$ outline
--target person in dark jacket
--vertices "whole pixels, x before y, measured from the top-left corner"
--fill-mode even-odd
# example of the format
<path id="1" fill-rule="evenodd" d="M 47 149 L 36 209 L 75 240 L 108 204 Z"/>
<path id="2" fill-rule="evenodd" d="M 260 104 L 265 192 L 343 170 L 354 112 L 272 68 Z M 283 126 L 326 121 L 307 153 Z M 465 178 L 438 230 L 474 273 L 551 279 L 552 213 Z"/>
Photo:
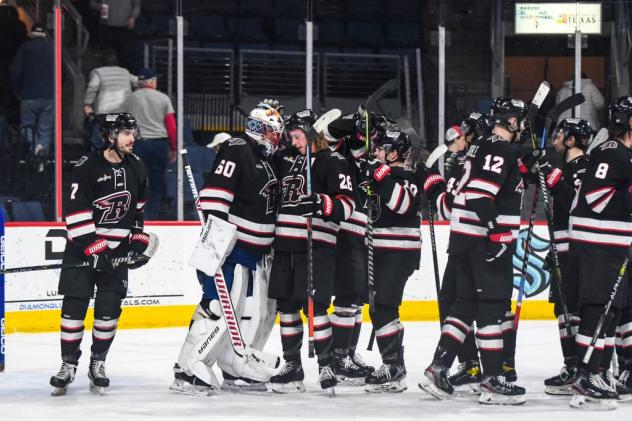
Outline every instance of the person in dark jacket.
<path id="1" fill-rule="evenodd" d="M 52 41 L 48 39 L 47 34 L 42 25 L 34 24 L 29 35 L 31 39 L 20 46 L 10 69 L 10 76 L 15 94 L 21 101 L 21 129 L 29 141 L 34 140 L 33 153 L 37 156 L 45 156 L 49 153 L 53 132 L 54 66 L 54 47 Z"/>

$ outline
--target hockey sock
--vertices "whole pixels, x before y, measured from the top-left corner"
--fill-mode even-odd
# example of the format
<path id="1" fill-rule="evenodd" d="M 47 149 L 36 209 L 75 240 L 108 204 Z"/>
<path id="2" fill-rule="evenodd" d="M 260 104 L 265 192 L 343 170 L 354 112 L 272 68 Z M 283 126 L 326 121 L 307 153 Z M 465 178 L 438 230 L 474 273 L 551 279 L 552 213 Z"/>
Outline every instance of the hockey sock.
<path id="1" fill-rule="evenodd" d="M 468 334 L 467 334 L 464 343 L 459 347 L 458 354 L 458 359 L 460 363 L 471 361 L 479 361 L 478 350 L 476 346 L 474 333 L 471 328 Z"/>
<path id="2" fill-rule="evenodd" d="M 580 311 L 581 318 L 579 328 L 576 337 L 576 345 L 578 361 L 582 367 L 587 369 L 591 373 L 596 374 L 599 372 L 603 355 L 605 340 L 605 329 L 602 329 L 598 338 L 595 344 L 594 349 L 588 364 L 583 364 L 583 359 L 589 346 L 597 325 L 599 319 L 603 310 L 603 306 L 597 305 L 583 305 Z"/>
<path id="3" fill-rule="evenodd" d="M 577 333 L 580 320 L 578 316 L 574 314 L 569 314 L 570 323 L 567 323 L 564 314 L 558 314 L 557 318 L 558 320 L 558 327 L 559 331 L 561 348 L 564 359 L 566 365 L 572 364 L 572 365 L 576 364 L 577 359 L 575 343 L 575 337 Z M 567 326 L 570 326 L 570 336 L 568 333 Z M 557 304 L 556 306 L 556 314 L 557 312 Z"/>
<path id="4" fill-rule="evenodd" d="M 502 326 L 499 322 L 498 324 L 490 324 L 482 326 L 476 330 L 476 343 L 479 349 L 481 360 L 482 369 L 485 376 L 497 376 L 502 373 L 503 353 L 503 337 Z"/>
<path id="5" fill-rule="evenodd" d="M 399 355 L 403 339 L 403 334 L 404 328 L 398 318 L 381 327 L 375 331 L 376 340 L 382 359 L 384 363 L 391 363 L 397 360 Z"/>
<path id="6" fill-rule="evenodd" d="M 333 334 L 333 342 L 334 354 L 338 357 L 344 357 L 348 355 L 350 345 L 355 328 L 355 318 L 357 310 L 356 305 L 348 307 L 334 306 L 334 313 L 329 316 Z"/>
<path id="7" fill-rule="evenodd" d="M 614 354 L 615 346 L 615 337 L 616 327 L 620 319 L 621 314 L 620 312 L 616 312 L 613 319 L 610 320 L 609 326 L 605 327 L 606 329 L 604 341 L 604 348 L 603 355 L 601 363 L 601 369 L 605 371 L 609 370 L 611 365 Z"/>
<path id="8" fill-rule="evenodd" d="M 472 326 L 466 322 L 455 317 L 449 316 L 444 321 L 444 323 L 441 329 L 441 336 L 434 355 L 433 363 L 446 367 L 450 367 L 455 359 L 457 353 L 462 347 L 465 342 L 468 335 L 472 333 Z"/>
<path id="9" fill-rule="evenodd" d="M 349 354 L 354 355 L 356 350 L 360 335 L 362 326 L 362 312 L 363 304 L 359 304 L 356 312 L 355 319 L 355 323 L 349 347 Z"/>
<path id="10" fill-rule="evenodd" d="M 332 328 L 330 323 L 329 316 L 326 314 L 314 314 L 314 342 L 315 352 L 317 356 L 319 365 L 327 365 L 331 363 L 333 338 L 332 333 Z"/>
<path id="11" fill-rule="evenodd" d="M 89 303 L 89 299 L 67 296 L 63 298 L 61 315 L 61 332 L 60 337 L 62 357 L 66 357 L 72 361 L 77 360 L 79 356 L 80 345 L 84 334 L 84 321 Z"/>
<path id="12" fill-rule="evenodd" d="M 621 346 L 620 359 L 622 362 L 620 365 L 620 372 L 624 369 L 632 370 L 632 308 L 625 308 L 622 319 L 618 329 L 621 336 Z"/>
<path id="13" fill-rule="evenodd" d="M 95 298 L 94 323 L 92 333 L 92 345 L 91 350 L 93 359 L 105 360 L 107 354 L 113 341 L 116 331 L 121 310 L 121 296 L 116 293 L 108 291 L 102 292 L 98 291 Z"/>
<path id="14" fill-rule="evenodd" d="M 517 333 L 513 326 L 514 320 L 514 313 L 510 310 L 505 313 L 502 325 L 503 343 L 503 361 L 512 367 L 516 366 L 515 365 L 515 355 L 516 341 Z"/>
<path id="15" fill-rule="evenodd" d="M 300 360 L 300 353 L 303 337 L 303 324 L 298 310 L 292 313 L 280 313 L 280 329 L 283 352 L 284 359 L 287 361 Z"/>

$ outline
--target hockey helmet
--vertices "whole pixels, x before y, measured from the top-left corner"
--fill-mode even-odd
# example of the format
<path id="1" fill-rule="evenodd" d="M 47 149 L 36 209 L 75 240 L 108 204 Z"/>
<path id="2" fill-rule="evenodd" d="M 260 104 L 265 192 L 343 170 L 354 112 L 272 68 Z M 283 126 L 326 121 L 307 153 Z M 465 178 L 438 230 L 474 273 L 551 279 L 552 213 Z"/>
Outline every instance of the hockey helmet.
<path id="1" fill-rule="evenodd" d="M 305 109 L 307 110 L 300 111 L 290 116 L 285 123 L 285 128 L 286 132 L 293 130 L 298 129 L 302 130 L 305 134 L 309 133 L 313 125 L 316 121 L 318 117 L 316 113 L 309 109 Z"/>
<path id="2" fill-rule="evenodd" d="M 612 101 L 609 107 L 609 114 L 608 123 L 613 129 L 622 130 L 632 130 L 630 126 L 630 119 L 632 116 L 632 97 L 618 97 Z"/>
<path id="3" fill-rule="evenodd" d="M 376 138 L 375 143 L 376 147 L 380 147 L 384 148 L 386 155 L 394 150 L 398 152 L 398 160 L 404 161 L 411 147 L 411 143 L 409 137 L 405 132 L 397 130 L 390 129 L 387 130 L 381 135 Z"/>
<path id="4" fill-rule="evenodd" d="M 495 99 L 494 98 L 491 109 L 491 116 L 493 119 L 494 123 L 502 126 L 512 133 L 516 133 L 521 130 L 522 123 L 527 115 L 527 107 L 524 101 L 505 97 L 499 97 Z M 508 120 L 516 117 L 518 125 L 511 124 Z"/>
<path id="5" fill-rule="evenodd" d="M 570 136 L 574 136 L 576 141 L 576 145 L 582 149 L 586 149 L 594 132 L 590 124 L 587 120 L 578 118 L 566 118 L 557 125 L 555 134 L 559 133 L 563 133 L 563 140 L 566 141 Z"/>
<path id="6" fill-rule="evenodd" d="M 102 126 L 102 132 L 107 146 L 108 142 L 108 139 L 112 139 L 116 141 L 121 130 L 132 130 L 135 139 L 139 139 L 139 131 L 136 118 L 132 114 L 126 113 L 111 113 L 104 116 Z"/>
<path id="7" fill-rule="evenodd" d="M 259 144 L 264 155 L 271 156 L 276 150 L 280 142 L 284 126 L 282 117 L 276 108 L 268 104 L 260 103 L 249 113 L 246 123 L 246 128 L 245 133 Z"/>
<path id="8" fill-rule="evenodd" d="M 485 136 L 489 134 L 493 128 L 494 122 L 491 117 L 487 114 L 480 113 L 476 112 L 472 112 L 463 120 L 460 126 L 461 131 L 465 134 L 468 135 L 473 133 L 477 136 Z"/>

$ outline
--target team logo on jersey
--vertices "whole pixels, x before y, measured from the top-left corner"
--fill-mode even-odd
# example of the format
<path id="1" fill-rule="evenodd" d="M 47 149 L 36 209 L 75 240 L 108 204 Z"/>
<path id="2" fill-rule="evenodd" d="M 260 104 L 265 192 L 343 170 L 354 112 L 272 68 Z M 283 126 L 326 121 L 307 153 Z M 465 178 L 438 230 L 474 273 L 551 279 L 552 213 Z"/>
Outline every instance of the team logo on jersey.
<path id="1" fill-rule="evenodd" d="M 270 165 L 266 161 L 262 161 L 261 169 L 265 168 L 269 181 L 263 186 L 259 193 L 262 197 L 266 198 L 266 215 L 267 215 L 275 211 L 275 201 L 278 183 L 278 181 Z"/>
<path id="2" fill-rule="evenodd" d="M 283 177 L 281 184 L 282 197 L 281 204 L 283 206 L 296 206 L 299 202 L 299 197 L 306 193 L 304 189 L 305 183 L 305 177 L 301 174 L 300 174 Z"/>
<path id="3" fill-rule="evenodd" d="M 600 146 L 599 147 L 602 151 L 608 149 L 616 149 L 618 145 L 618 142 L 614 140 L 611 140 L 604 143 Z"/>
<path id="4" fill-rule="evenodd" d="M 98 178 L 97 181 L 98 182 L 103 182 L 108 180 L 112 178 L 112 177 L 106 174 L 104 174 L 104 175 Z"/>
<path id="5" fill-rule="evenodd" d="M 93 206 L 102 212 L 101 217 L 98 223 L 101 224 L 110 224 L 117 223 L 125 217 L 130 208 L 131 198 L 130 192 L 126 191 L 116 192 L 96 200 L 93 202 Z"/>
<path id="6" fill-rule="evenodd" d="M 549 240 L 541 237 L 532 232 L 532 235 L 529 246 L 529 253 L 527 263 L 527 268 L 524 287 L 524 291 L 525 297 L 531 297 L 539 294 L 548 288 L 550 284 L 551 276 L 550 272 L 544 269 L 544 260 L 546 253 L 549 248 Z M 513 283 L 515 289 L 520 290 L 522 264 L 525 253 L 525 247 L 528 229 L 521 229 L 518 235 L 517 245 L 512 260 L 514 270 Z"/>
<path id="7" fill-rule="evenodd" d="M 85 156 L 80 157 L 78 161 L 75 163 L 75 167 L 78 167 L 84 164 L 88 159 L 88 157 L 84 155 Z"/>

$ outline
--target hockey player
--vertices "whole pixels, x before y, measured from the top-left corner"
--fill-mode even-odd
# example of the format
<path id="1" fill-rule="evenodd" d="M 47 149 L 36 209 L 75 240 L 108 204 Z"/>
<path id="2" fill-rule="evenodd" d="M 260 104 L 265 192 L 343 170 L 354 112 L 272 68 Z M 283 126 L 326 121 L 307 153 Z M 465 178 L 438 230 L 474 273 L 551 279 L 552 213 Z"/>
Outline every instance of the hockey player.
<path id="1" fill-rule="evenodd" d="M 374 248 L 374 311 L 370 313 L 377 343 L 383 362 L 382 366 L 367 376 L 365 390 L 370 393 L 381 392 L 401 392 L 407 389 L 405 381 L 406 373 L 403 342 L 404 327 L 399 319 L 399 311 L 406 282 L 415 269 L 419 268 L 421 242 L 420 221 L 417 212 L 419 208 L 419 199 L 418 190 L 414 180 L 414 170 L 404 164 L 411 146 L 409 138 L 405 133 L 394 130 L 388 130 L 377 137 L 373 154 L 374 158 L 361 162 L 361 171 L 368 183 L 369 194 L 373 195 L 369 206 L 372 206 L 373 240 L 368 246 Z"/>
<path id="2" fill-rule="evenodd" d="M 446 131 L 445 142 L 450 153 L 444 164 L 445 181 L 435 167 L 429 169 L 424 166 L 419 166 L 416 175 L 418 184 L 424 191 L 426 197 L 435 207 L 435 211 L 441 220 L 449 220 L 457 186 L 463 172 L 463 167 L 468 149 L 473 142 L 489 136 L 493 127 L 493 123 L 488 115 L 472 112 L 463 121 L 460 126 L 454 126 Z M 449 381 L 457 392 L 471 392 L 478 393 L 481 374 L 478 353 L 475 342 L 474 333 L 470 330 L 458 352 L 459 365 L 456 372 L 449 376 Z M 456 259 L 449 254 L 441 285 L 439 300 L 440 321 L 444 321 L 449 314 L 450 308 L 456 298 Z"/>
<path id="3" fill-rule="evenodd" d="M 236 243 L 221 268 L 229 289 L 237 317 L 241 317 L 244 300 L 248 289 L 265 294 L 265 288 L 258 284 L 252 285 L 251 272 L 261 268 L 262 259 L 269 252 L 274 238 L 276 200 L 278 184 L 276 173 L 268 161 L 277 149 L 284 125 L 281 116 L 272 105 L 261 103 L 250 112 L 246 124 L 246 135 L 242 138 L 232 138 L 223 144 L 211 170 L 206 177 L 205 184 L 199 195 L 199 205 L 206 219 L 209 214 L 227 221 L 237 227 Z M 220 387 L 211 367 L 218 361 L 225 375 L 223 389 L 243 388 L 266 391 L 265 384 L 269 375 L 246 363 L 243 357 L 236 356 L 227 340 L 226 322 L 221 309 L 218 293 L 212 277 L 198 270 L 198 278 L 202 284 L 203 296 L 193 316 L 190 328 L 174 369 L 175 378 L 171 386 L 172 390 L 189 394 L 213 394 Z M 240 324 L 243 337 L 256 338 L 257 334 L 248 331 L 259 329 L 263 331 L 260 343 L 251 345 L 263 346 L 271 329 L 275 314 L 265 314 L 268 306 L 257 304 L 255 310 L 263 312 L 251 321 L 246 329 L 243 319 Z"/>
<path id="4" fill-rule="evenodd" d="M 567 323 L 563 313 L 560 299 L 557 293 L 558 289 L 554 284 L 550 286 L 550 302 L 555 304 L 554 311 L 558 320 L 561 346 L 565 364 L 558 375 L 545 380 L 545 392 L 554 395 L 570 395 L 572 385 L 575 380 L 577 369 L 577 359 L 575 347 L 575 335 L 579 322 L 577 303 L 578 286 L 573 283 L 574 279 L 564 276 L 569 273 L 568 261 L 569 241 L 568 223 L 571 205 L 576 192 L 580 185 L 588 163 L 588 156 L 584 153 L 594 133 L 590 125 L 585 119 L 568 118 L 561 121 L 558 125 L 554 135 L 553 146 L 556 152 L 563 155 L 563 168 L 558 168 L 553 166 L 547 156 L 540 154 L 539 165 L 544 174 L 547 186 L 553 198 L 553 216 L 554 234 L 563 281 L 562 288 L 570 319 Z M 525 165 L 529 167 L 529 162 L 525 159 Z M 567 333 L 570 327 L 571 336 Z M 557 278 L 553 277 L 553 283 Z M 548 257 L 547 262 L 552 258 Z"/>
<path id="5" fill-rule="evenodd" d="M 59 284 L 59 294 L 64 296 L 61 313 L 61 348 L 62 364 L 58 373 L 49 380 L 55 395 L 65 394 L 68 384 L 73 382 L 81 353 L 80 346 L 84 332 L 84 322 L 90 299 L 94 296 L 94 320 L 90 362 L 88 372 L 91 391 L 102 393 L 110 384 L 105 372 L 105 360 L 115 335 L 121 311 L 121 301 L 125 298 L 127 290 L 128 266 L 114 266 L 112 258 L 125 256 L 130 252 L 142 254 L 149 244 L 150 236 L 144 232 L 143 209 L 147 184 L 145 166 L 132 151 L 138 132 L 136 121 L 132 114 L 105 114 L 103 133 L 105 147 L 80 158 L 74 168 L 65 214 L 67 241 L 63 258 L 63 264 L 90 262 L 90 267 L 84 268 L 62 269 Z"/>
<path id="6" fill-rule="evenodd" d="M 605 304 L 610 298 L 618 272 L 630 247 L 632 235 L 632 223 L 630 216 L 632 169 L 632 131 L 630 123 L 632 116 L 632 97 L 620 97 L 613 101 L 609 109 L 609 139 L 592 150 L 586 172 L 572 206 L 569 224 L 570 238 L 569 265 L 569 282 L 578 282 L 580 323 L 576 337 L 577 357 L 580 364 L 577 379 L 573 386 L 574 394 L 570 403 L 572 407 L 581 408 L 588 405 L 615 409 L 618 392 L 608 380 L 608 370 L 613 352 L 615 328 L 619 319 L 627 291 L 627 283 L 621 284 L 613 302 L 614 316 L 608 324 L 604 326 L 588 364 L 583 364 L 584 355 L 594 333 Z"/>
<path id="7" fill-rule="evenodd" d="M 510 304 L 513 282 L 513 272 L 511 258 L 520 223 L 520 209 L 521 195 L 524 188 L 519 170 L 518 149 L 514 143 L 519 139 L 526 113 L 526 105 L 521 101 L 502 97 L 494 100 L 491 112 L 495 123 L 492 136 L 478 142 L 469 149 L 462 176 L 457 187 L 451 215 L 449 250 L 451 257 L 456 259 L 457 295 L 449 315 L 444 321 L 441 338 L 437 346 L 432 364 L 425 370 L 425 377 L 419 384 L 420 388 L 440 399 L 446 398 L 453 393 L 453 387 L 447 379 L 447 372 L 467 335 L 473 328 L 474 319 L 477 327 L 475 335 L 482 362 L 483 377 L 479 402 L 483 404 L 520 404 L 525 402 L 525 389 L 510 383 L 502 376 L 503 352 L 503 337 L 502 324 L 506 310 Z"/>
<path id="8" fill-rule="evenodd" d="M 276 299 L 281 323 L 281 339 L 285 364 L 281 371 L 270 379 L 272 391 L 279 393 L 305 392 L 303 382 L 304 376 L 300 353 L 303 336 L 303 324 L 299 313 L 301 309 L 308 315 L 307 303 L 308 277 L 307 247 L 308 221 L 306 217 L 311 216 L 312 242 L 312 268 L 315 350 L 318 360 L 321 389 L 330 390 L 338 383 L 332 368 L 332 329 L 327 312 L 332 296 L 336 240 L 340 222 L 350 218 L 355 208 L 352 180 L 345 158 L 336 152 L 331 152 L 327 141 L 321 132 L 315 139 L 307 139 L 317 116 L 310 110 L 304 110 L 293 115 L 288 119 L 286 127 L 292 145 L 280 153 L 277 161 L 280 183 L 280 200 L 274 244 L 274 256 L 270 278 L 269 296 Z M 311 148 L 311 168 L 308 174 L 307 148 Z M 309 196 L 307 183 L 311 181 L 311 194 Z"/>

